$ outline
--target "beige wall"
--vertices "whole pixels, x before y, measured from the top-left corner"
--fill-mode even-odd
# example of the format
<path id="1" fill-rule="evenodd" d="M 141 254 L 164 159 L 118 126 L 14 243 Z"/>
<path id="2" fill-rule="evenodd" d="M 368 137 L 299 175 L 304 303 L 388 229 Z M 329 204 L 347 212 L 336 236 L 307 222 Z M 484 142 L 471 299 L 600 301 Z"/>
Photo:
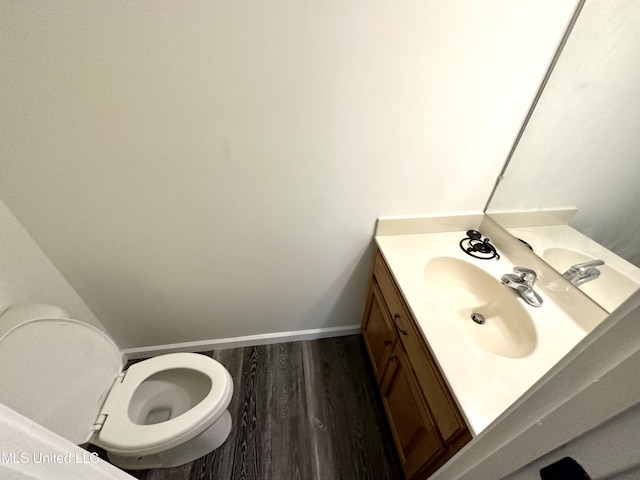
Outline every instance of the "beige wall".
<path id="1" fill-rule="evenodd" d="M 106 330 L 72 287 L 60 273 L 2 202 L 0 200 L 0 314 L 14 304 L 23 303 L 47 303 L 59 306 L 68 312 L 72 317 L 86 322 L 103 330 Z M 5 323 L 4 328 L 10 328 Z"/>
<path id="2" fill-rule="evenodd" d="M 376 216 L 466 212 L 480 212 L 574 7 L 576 0 L 531 2 L 523 0 L 460 1 L 412 0 L 381 2 L 359 0 L 203 1 L 5 2 L 0 6 L 0 50 L 2 106 L 0 113 L 0 196 L 123 348 L 359 323 L 370 260 L 370 242 Z"/>

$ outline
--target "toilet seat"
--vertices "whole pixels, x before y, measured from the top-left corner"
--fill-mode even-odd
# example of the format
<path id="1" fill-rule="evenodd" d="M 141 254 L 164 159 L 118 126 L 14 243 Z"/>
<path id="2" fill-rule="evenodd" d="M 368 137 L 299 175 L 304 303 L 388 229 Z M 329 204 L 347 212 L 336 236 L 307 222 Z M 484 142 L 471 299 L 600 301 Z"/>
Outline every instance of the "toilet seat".
<path id="1" fill-rule="evenodd" d="M 104 419 L 104 424 L 95 426 L 96 431 L 92 442 L 116 454 L 134 456 L 151 455 L 180 444 L 204 431 L 223 414 L 229 404 L 233 391 L 233 384 L 231 376 L 223 366 L 211 358 L 203 355 L 192 353 L 172 353 L 153 358 L 134 364 L 127 370 L 122 382 L 116 380 L 101 410 L 99 419 Z M 129 405 L 138 387 L 147 379 L 157 373 L 172 369 L 190 369 L 205 375 L 211 381 L 211 387 L 207 395 L 193 407 L 176 417 L 160 423 L 145 425 L 134 423 L 129 417 Z"/>
<path id="2" fill-rule="evenodd" d="M 233 392 L 233 382 L 230 375 L 222 365 L 208 356 L 192 353 L 165 354 L 134 364 L 123 374 L 123 356 L 117 346 L 105 333 L 86 323 L 71 319 L 61 308 L 43 304 L 25 304 L 12 307 L 0 316 L 0 362 L 3 378 L 0 384 L 0 401 L 20 413 L 77 445 L 93 443 L 122 456 L 141 456 L 159 454 L 199 436 L 225 414 Z M 133 407 L 158 405 L 175 417 L 166 421 L 149 425 L 137 424 L 140 409 L 133 421 L 129 417 L 129 407 L 133 399 Z M 136 396 L 139 385 L 151 386 L 155 382 L 161 384 L 174 400 L 168 399 L 152 388 L 152 397 L 143 387 Z"/>
<path id="3" fill-rule="evenodd" d="M 121 352 L 109 337 L 91 325 L 67 318 L 46 317 L 23 320 L 42 305 L 26 305 L 13 307 L 1 317 L 0 328 L 8 323 L 8 329 L 0 332 L 0 362 L 3 380 L 0 384 L 0 401 L 20 413 L 77 445 L 87 443 L 93 434 L 91 429 L 114 381 L 122 371 L 124 363 Z"/>

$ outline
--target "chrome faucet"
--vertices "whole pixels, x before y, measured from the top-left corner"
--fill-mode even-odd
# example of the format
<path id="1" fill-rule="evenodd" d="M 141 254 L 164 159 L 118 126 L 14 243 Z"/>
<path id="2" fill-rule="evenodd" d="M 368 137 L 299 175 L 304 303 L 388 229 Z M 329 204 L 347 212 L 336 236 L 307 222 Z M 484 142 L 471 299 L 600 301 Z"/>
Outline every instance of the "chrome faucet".
<path id="1" fill-rule="evenodd" d="M 537 279 L 537 273 L 531 269 L 523 267 L 514 267 L 514 273 L 510 273 L 504 274 L 501 278 L 501 283 L 506 286 L 515 289 L 525 302 L 534 307 L 539 307 L 542 305 L 543 301 L 539 294 L 534 291 L 533 287 Z"/>
<path id="2" fill-rule="evenodd" d="M 571 282 L 574 286 L 579 286 L 585 283 L 598 278 L 602 272 L 595 266 L 605 265 L 603 260 L 593 260 L 571 266 L 567 271 L 563 273 L 563 277 Z"/>

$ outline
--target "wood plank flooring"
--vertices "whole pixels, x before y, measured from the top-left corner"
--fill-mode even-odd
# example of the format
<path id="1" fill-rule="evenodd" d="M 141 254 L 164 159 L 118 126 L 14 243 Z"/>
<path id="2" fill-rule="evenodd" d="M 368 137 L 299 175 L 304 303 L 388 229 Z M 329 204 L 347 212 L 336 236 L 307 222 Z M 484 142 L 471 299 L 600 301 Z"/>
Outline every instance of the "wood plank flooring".
<path id="1" fill-rule="evenodd" d="M 141 480 L 281 480 L 398 480 L 404 478 L 387 424 L 361 336 L 353 336 L 215 351 L 211 355 L 228 369 L 234 379 L 234 394 L 229 409 L 233 419 L 233 427 L 229 437 L 222 447 L 202 458 L 182 467 L 133 472 L 129 472 Z"/>

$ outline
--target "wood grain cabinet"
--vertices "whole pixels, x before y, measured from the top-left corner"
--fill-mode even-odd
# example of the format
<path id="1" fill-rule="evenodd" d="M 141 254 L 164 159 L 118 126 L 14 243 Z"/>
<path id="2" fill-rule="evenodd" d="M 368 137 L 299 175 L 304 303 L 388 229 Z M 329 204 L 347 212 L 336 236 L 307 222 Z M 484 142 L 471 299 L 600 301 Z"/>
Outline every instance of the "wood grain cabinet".
<path id="1" fill-rule="evenodd" d="M 379 386 L 383 403 L 406 478 L 413 480 L 426 479 L 467 443 L 471 440 L 471 434 L 420 331 L 411 315 L 381 255 L 377 252 L 366 304 L 362 327 L 364 339 L 374 373 Z"/>
<path id="2" fill-rule="evenodd" d="M 372 281 L 369 287 L 369 292 L 365 309 L 365 323 L 364 328 L 365 341 L 376 379 L 379 385 L 389 360 L 392 349 L 396 341 L 396 333 L 390 321 L 388 312 L 378 285 Z"/>

